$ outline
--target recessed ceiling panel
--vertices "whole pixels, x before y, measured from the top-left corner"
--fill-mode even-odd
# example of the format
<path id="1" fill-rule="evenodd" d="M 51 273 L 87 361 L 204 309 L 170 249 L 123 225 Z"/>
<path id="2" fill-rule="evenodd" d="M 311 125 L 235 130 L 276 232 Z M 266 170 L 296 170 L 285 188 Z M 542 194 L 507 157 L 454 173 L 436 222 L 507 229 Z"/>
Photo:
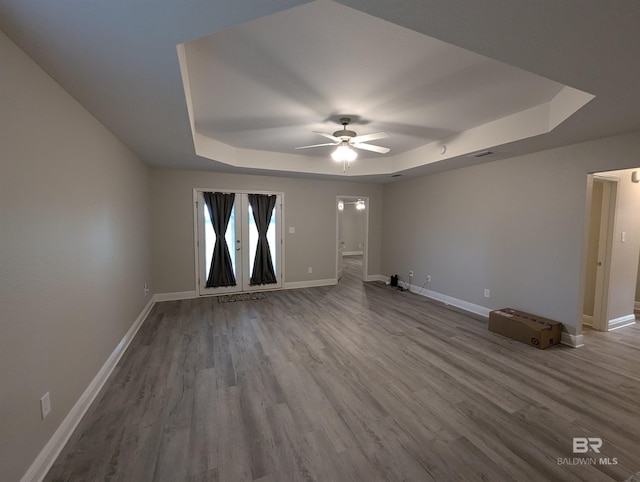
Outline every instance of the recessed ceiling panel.
<path id="1" fill-rule="evenodd" d="M 563 89 L 563 85 L 333 2 L 321 0 L 250 22 L 184 44 L 188 100 L 191 106 L 192 123 L 197 134 L 234 148 L 301 155 L 294 147 L 324 142 L 314 131 L 332 132 L 342 127 L 336 122 L 344 114 L 355 119 L 350 128 L 360 134 L 386 130 L 391 136 L 381 144 L 392 149 L 389 155 L 361 152 L 360 159 L 396 156 L 440 140 L 451 138 L 478 127 L 552 101 Z M 328 158 L 332 146 L 305 150 L 304 155 Z"/>

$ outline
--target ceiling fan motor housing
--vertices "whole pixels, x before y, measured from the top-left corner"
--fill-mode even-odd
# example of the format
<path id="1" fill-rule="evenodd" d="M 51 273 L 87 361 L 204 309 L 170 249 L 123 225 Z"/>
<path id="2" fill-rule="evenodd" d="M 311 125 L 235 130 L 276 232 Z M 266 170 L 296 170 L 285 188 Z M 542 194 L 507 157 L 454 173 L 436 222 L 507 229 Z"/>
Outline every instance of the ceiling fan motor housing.
<path id="1" fill-rule="evenodd" d="M 357 136 L 356 132 L 347 129 L 347 125 L 352 121 L 349 117 L 343 117 L 339 120 L 343 126 L 343 130 L 340 130 L 333 133 L 334 137 L 340 138 L 344 141 L 348 141 L 349 139 Z"/>
<path id="2" fill-rule="evenodd" d="M 349 160 L 355 160 L 356 154 L 352 148 L 367 150 L 383 154 L 388 153 L 390 149 L 385 147 L 378 146 L 367 143 L 368 141 L 390 137 L 387 132 L 377 132 L 362 136 L 358 136 L 356 132 L 346 129 L 351 119 L 346 116 L 340 119 L 343 126 L 342 130 L 335 131 L 332 135 L 318 131 L 312 131 L 315 133 L 332 140 L 334 142 L 297 147 L 295 149 L 302 149 L 329 146 L 338 146 L 337 150 L 331 156 L 337 161 L 336 157 L 343 157 L 345 155 L 337 156 L 337 153 L 343 151 L 349 151 L 353 158 Z"/>
<path id="3" fill-rule="evenodd" d="M 334 132 L 333 135 L 335 137 L 340 138 L 344 140 L 348 140 L 350 138 L 356 137 L 356 132 L 350 130 L 344 129 L 343 130 L 339 130 Z"/>

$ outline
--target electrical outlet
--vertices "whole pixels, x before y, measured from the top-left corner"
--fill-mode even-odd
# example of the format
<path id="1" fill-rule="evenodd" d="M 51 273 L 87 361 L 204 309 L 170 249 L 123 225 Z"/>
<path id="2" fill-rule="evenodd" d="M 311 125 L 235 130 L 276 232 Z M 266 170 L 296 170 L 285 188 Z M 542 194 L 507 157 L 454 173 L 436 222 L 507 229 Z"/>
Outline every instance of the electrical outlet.
<path id="1" fill-rule="evenodd" d="M 432 280 L 431 275 L 428 275 L 426 278 L 426 282 L 428 283 L 432 282 L 430 281 Z"/>
<path id="2" fill-rule="evenodd" d="M 490 289 L 484 289 L 484 297 L 486 298 L 490 298 Z"/>
<path id="3" fill-rule="evenodd" d="M 147 294 L 150 290 L 148 283 L 145 283 L 144 286 L 144 295 L 146 296 Z"/>
<path id="4" fill-rule="evenodd" d="M 312 274 L 313 270 L 313 269 L 312 267 L 308 267 L 308 273 L 311 274 Z"/>
<path id="5" fill-rule="evenodd" d="M 413 277 L 414 273 L 411 269 L 409 272 L 409 277 Z"/>
<path id="6" fill-rule="evenodd" d="M 44 396 L 40 399 L 41 411 L 42 419 L 44 420 L 50 412 L 51 410 L 51 406 L 50 393 L 48 392 L 43 395 Z"/>

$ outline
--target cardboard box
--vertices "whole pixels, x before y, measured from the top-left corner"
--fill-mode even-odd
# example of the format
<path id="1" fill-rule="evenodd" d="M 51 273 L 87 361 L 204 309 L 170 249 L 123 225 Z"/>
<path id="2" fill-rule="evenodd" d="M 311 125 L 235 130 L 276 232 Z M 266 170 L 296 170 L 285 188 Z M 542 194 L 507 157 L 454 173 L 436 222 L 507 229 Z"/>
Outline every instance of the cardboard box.
<path id="1" fill-rule="evenodd" d="M 488 329 L 491 331 L 508 337 L 533 346 L 540 349 L 545 349 L 550 346 L 560 344 L 562 327 L 562 323 L 510 308 L 505 308 L 490 312 Z"/>

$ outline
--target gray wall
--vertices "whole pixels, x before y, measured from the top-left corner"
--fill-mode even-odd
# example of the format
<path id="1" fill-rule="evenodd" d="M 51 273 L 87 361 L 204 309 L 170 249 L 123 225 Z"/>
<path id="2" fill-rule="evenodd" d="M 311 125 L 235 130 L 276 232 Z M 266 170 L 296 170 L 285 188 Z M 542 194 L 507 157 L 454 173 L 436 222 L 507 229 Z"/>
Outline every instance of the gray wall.
<path id="1" fill-rule="evenodd" d="M 430 290 L 493 309 L 510 306 L 559 320 L 570 333 L 575 333 L 581 319 L 583 296 L 583 267 L 586 254 L 587 173 L 640 166 L 640 133 L 636 133 L 584 143 L 386 185 L 384 190 L 382 270 L 384 274 L 415 272 L 414 283 L 421 285 L 428 274 L 432 276 Z M 484 288 L 491 289 L 491 299 L 483 298 Z"/>
<path id="2" fill-rule="evenodd" d="M 285 282 L 293 282 L 334 279 L 336 275 L 336 232 L 337 218 L 336 195 L 370 196 L 369 255 L 368 273 L 372 275 L 379 274 L 381 269 L 382 185 L 355 183 L 344 181 L 328 181 L 163 169 L 151 169 L 151 227 L 153 239 L 152 261 L 155 292 L 169 293 L 195 290 L 194 263 L 193 188 L 252 190 L 284 192 L 285 248 L 284 266 Z M 289 234 L 288 227 L 295 227 L 295 234 Z M 312 275 L 307 272 L 308 266 L 313 268 Z"/>
<path id="3" fill-rule="evenodd" d="M 0 92 L 0 304 L 0 479 L 11 482 L 20 479 L 141 312 L 150 297 L 144 297 L 143 284 L 150 281 L 148 246 L 148 170 L 140 161 L 8 39 L 0 32 L 0 58 L 2 85 Z M 51 396 L 52 412 L 41 421 L 39 400 L 48 390 Z"/>

